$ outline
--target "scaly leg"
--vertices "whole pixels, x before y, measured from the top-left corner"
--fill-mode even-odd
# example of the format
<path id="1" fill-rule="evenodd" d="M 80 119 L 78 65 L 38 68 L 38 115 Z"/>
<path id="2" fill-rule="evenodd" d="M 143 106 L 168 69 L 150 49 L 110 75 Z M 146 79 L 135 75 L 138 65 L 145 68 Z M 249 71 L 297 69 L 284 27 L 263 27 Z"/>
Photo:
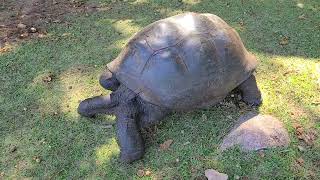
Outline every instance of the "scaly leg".
<path id="1" fill-rule="evenodd" d="M 262 101 L 261 93 L 257 85 L 256 80 L 254 75 L 251 75 L 250 77 L 241 84 L 238 87 L 242 94 L 243 101 L 249 105 L 257 106 L 261 105 Z"/>

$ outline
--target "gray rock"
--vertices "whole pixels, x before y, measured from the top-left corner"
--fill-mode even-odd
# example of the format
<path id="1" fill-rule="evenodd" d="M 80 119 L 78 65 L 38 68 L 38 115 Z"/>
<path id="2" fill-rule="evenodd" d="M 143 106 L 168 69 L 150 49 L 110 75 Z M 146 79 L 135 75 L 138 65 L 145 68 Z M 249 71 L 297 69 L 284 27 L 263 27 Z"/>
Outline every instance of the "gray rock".
<path id="1" fill-rule="evenodd" d="M 211 169 L 207 169 L 206 171 L 205 169 L 205 176 L 206 176 L 208 180 L 226 180 L 228 179 L 228 175 L 223 173 L 221 173 L 215 170 Z"/>
<path id="2" fill-rule="evenodd" d="M 287 147 L 290 142 L 289 136 L 287 130 L 283 126 L 282 122 L 275 118 L 269 115 L 262 115 L 249 112 L 249 113 L 240 117 L 237 124 L 224 139 L 220 147 L 222 151 L 232 147 L 238 144 L 242 150 L 246 152 L 256 150 L 264 149 L 274 147 Z"/>

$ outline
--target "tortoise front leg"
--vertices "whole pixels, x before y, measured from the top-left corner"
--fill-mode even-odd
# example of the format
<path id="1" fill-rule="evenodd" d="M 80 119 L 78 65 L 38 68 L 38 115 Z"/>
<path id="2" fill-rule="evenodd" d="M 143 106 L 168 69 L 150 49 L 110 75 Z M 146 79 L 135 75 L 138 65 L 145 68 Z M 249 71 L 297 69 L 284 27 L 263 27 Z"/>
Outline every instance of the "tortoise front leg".
<path id="1" fill-rule="evenodd" d="M 243 100 L 243 101 L 249 105 L 257 106 L 261 105 L 262 101 L 261 93 L 257 85 L 256 80 L 254 75 L 251 75 L 250 77 L 241 84 L 238 87 L 238 88 L 241 92 Z"/>
<path id="2" fill-rule="evenodd" d="M 139 129 L 135 119 L 133 119 L 124 115 L 120 116 L 118 116 L 116 120 L 118 143 L 120 147 L 120 159 L 121 161 L 126 163 L 130 163 L 141 158 L 144 154 L 145 153 L 144 148 L 144 143 Z"/>
<path id="3" fill-rule="evenodd" d="M 86 117 L 94 117 L 95 115 L 99 113 L 104 114 L 112 114 L 115 106 L 116 106 L 117 103 L 112 100 L 111 99 L 110 95 L 106 95 L 108 96 L 98 96 L 86 99 L 79 104 L 78 111 L 79 114 Z"/>

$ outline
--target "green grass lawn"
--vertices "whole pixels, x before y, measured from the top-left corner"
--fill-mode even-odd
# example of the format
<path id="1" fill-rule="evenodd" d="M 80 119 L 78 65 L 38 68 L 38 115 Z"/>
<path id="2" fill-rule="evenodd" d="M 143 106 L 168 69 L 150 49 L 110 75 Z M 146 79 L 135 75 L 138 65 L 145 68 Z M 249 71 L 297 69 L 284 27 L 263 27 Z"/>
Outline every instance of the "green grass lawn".
<path id="1" fill-rule="evenodd" d="M 105 179 L 202 179 L 205 169 L 212 168 L 229 175 L 230 179 L 297 179 L 320 179 L 320 139 L 315 140 L 313 145 L 307 145 L 295 136 L 294 123 L 302 124 L 306 132 L 314 130 L 320 135 L 320 7 L 319 0 L 244 0 L 240 1 L 222 0 L 217 1 L 207 0 L 131 0 L 124 1 L 93 0 L 103 6 L 100 11 L 88 14 L 80 14 L 66 17 L 70 25 L 59 24 L 49 25 L 48 37 L 14 45 L 11 51 L 0 54 L 0 179 L 17 179 L 24 178 L 47 179 L 76 179 L 83 178 L 94 179 L 98 178 Z M 210 109 L 182 114 L 174 114 L 168 117 L 165 122 L 154 128 L 147 142 L 148 148 L 144 158 L 130 165 L 121 164 L 118 160 L 119 150 L 115 137 L 115 128 L 107 125 L 114 122 L 114 117 L 100 116 L 93 122 L 78 115 L 76 109 L 80 100 L 96 95 L 110 93 L 98 86 L 98 77 L 106 64 L 116 57 L 130 36 L 152 22 L 173 15 L 188 11 L 212 13 L 218 15 L 238 31 L 246 47 L 258 57 L 260 64 L 256 72 L 257 80 L 263 94 L 264 104 L 257 110 L 264 114 L 270 114 L 280 119 L 287 126 L 292 144 L 286 149 L 272 149 L 264 151 L 264 157 L 257 152 L 245 154 L 236 149 L 221 153 L 218 149 L 220 141 L 244 110 L 232 105 L 221 105 Z M 167 151 L 159 151 L 159 145 L 169 138 L 174 142 Z M 150 171 L 152 175 L 141 177 L 137 176 L 138 170 Z M 304 151 L 299 151 L 298 146 L 306 147 Z M 296 163 L 299 158 L 303 159 L 305 163 Z"/>

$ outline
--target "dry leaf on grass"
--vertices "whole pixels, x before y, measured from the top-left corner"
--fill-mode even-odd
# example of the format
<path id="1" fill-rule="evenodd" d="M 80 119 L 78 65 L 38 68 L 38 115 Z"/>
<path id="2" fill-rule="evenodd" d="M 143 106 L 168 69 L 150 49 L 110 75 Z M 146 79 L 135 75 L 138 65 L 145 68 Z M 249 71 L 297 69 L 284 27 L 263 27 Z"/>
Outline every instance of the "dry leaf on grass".
<path id="1" fill-rule="evenodd" d="M 304 159 L 300 157 L 300 159 L 299 157 L 296 161 L 300 166 L 304 165 Z"/>
<path id="2" fill-rule="evenodd" d="M 289 42 L 289 38 L 286 36 L 284 36 L 284 37 L 280 39 L 279 44 L 283 46 L 288 44 Z"/>
<path id="3" fill-rule="evenodd" d="M 151 175 L 151 171 L 147 170 L 146 172 L 145 170 L 145 176 L 150 176 Z"/>
<path id="4" fill-rule="evenodd" d="M 52 76 L 50 73 L 50 75 L 43 77 L 42 81 L 43 79 L 43 82 L 48 83 L 50 83 L 52 80 Z"/>
<path id="5" fill-rule="evenodd" d="M 171 139 L 169 139 L 164 142 L 165 143 L 160 144 L 160 149 L 163 150 L 167 150 L 173 142 L 173 140 Z"/>
<path id="6" fill-rule="evenodd" d="M 300 124 L 296 123 L 294 125 L 293 123 L 294 130 L 295 128 L 295 133 L 298 139 L 304 141 L 307 145 L 311 146 L 315 144 L 314 143 L 318 136 L 317 137 L 317 132 L 313 129 L 311 129 L 305 130 Z"/>

